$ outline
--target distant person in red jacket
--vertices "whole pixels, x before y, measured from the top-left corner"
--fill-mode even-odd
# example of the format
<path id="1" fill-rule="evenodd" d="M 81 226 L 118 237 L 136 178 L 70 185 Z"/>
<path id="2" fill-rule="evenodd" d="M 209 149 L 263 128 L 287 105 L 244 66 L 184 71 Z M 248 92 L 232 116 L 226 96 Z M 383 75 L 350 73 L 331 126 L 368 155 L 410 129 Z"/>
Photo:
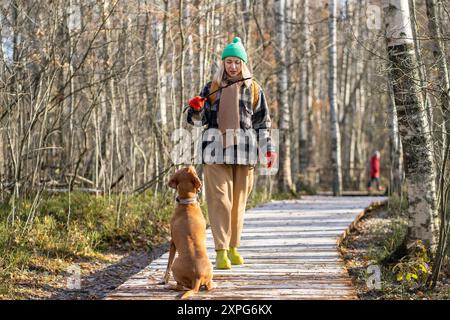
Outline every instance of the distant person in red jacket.
<path id="1" fill-rule="evenodd" d="M 368 192 L 370 193 L 372 190 L 372 185 L 375 181 L 377 188 L 378 192 L 383 190 L 383 189 L 380 185 L 380 153 L 377 149 L 373 154 L 370 161 L 370 178 L 368 184 Z"/>

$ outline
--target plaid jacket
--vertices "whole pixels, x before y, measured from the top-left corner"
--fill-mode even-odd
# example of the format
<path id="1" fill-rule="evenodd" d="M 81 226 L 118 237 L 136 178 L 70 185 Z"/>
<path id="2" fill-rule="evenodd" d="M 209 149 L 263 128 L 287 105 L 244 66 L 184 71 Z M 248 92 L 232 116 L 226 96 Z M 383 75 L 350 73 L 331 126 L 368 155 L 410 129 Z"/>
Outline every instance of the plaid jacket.
<path id="1" fill-rule="evenodd" d="M 246 134 L 245 141 L 239 140 L 238 146 L 230 147 L 234 150 L 226 150 L 222 148 L 224 159 L 223 163 L 232 164 L 246 164 L 255 165 L 258 158 L 257 152 L 264 154 L 268 151 L 275 151 L 270 135 L 271 122 L 268 105 L 263 91 L 259 85 L 259 98 L 257 103 L 253 108 L 252 101 L 252 95 L 251 88 L 246 86 L 245 81 L 240 89 L 239 109 L 241 133 Z M 219 161 L 209 161 L 204 157 L 205 151 L 214 142 L 218 148 L 217 135 L 221 133 L 218 130 L 218 111 L 220 103 L 221 89 L 216 94 L 215 102 L 211 105 L 208 99 L 206 102 L 203 109 L 199 111 L 189 108 L 187 116 L 187 122 L 195 126 L 205 126 L 202 136 L 202 163 L 222 163 Z M 209 95 L 212 82 L 208 82 L 202 90 L 200 96 L 205 97 Z"/>

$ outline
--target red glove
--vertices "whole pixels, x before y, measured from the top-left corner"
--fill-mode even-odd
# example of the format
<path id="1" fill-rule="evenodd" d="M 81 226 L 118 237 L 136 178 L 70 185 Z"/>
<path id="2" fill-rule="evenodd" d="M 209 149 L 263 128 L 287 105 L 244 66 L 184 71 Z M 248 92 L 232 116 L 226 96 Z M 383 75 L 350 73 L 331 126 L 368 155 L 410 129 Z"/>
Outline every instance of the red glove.
<path id="1" fill-rule="evenodd" d="M 266 155 L 267 161 L 267 168 L 272 168 L 272 167 L 276 161 L 277 157 L 277 153 L 273 151 L 267 151 Z"/>
<path id="2" fill-rule="evenodd" d="M 189 104 L 190 107 L 197 111 L 200 111 L 204 106 L 205 101 L 208 99 L 200 96 L 195 96 L 194 98 L 190 99 L 188 104 Z"/>

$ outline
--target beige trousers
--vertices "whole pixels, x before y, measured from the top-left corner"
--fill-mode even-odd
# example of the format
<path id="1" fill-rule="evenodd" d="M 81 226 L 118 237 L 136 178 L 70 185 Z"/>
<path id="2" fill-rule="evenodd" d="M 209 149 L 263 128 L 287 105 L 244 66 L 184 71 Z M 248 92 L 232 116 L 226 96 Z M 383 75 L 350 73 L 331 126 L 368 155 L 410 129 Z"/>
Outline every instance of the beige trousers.
<path id="1" fill-rule="evenodd" d="M 254 168 L 249 165 L 209 164 L 203 166 L 204 172 L 206 197 L 208 209 L 208 213 L 216 250 L 225 249 L 229 250 L 229 247 L 239 247 L 244 218 L 244 214 L 247 200 L 253 186 L 253 180 Z"/>

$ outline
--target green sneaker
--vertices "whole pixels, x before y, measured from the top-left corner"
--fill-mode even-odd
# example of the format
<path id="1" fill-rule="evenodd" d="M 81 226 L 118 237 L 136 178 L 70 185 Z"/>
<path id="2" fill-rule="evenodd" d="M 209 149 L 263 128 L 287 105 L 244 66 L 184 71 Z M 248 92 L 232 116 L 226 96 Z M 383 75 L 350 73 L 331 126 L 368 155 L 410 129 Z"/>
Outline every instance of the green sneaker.
<path id="1" fill-rule="evenodd" d="M 227 256 L 227 250 L 223 249 L 224 250 L 216 250 L 216 268 L 219 269 L 231 269 L 231 263 L 228 257 Z"/>
<path id="2" fill-rule="evenodd" d="M 244 264 L 244 260 L 241 255 L 237 252 L 237 248 L 231 247 L 228 253 L 228 256 L 231 261 L 231 264 L 236 265 L 240 265 Z"/>

